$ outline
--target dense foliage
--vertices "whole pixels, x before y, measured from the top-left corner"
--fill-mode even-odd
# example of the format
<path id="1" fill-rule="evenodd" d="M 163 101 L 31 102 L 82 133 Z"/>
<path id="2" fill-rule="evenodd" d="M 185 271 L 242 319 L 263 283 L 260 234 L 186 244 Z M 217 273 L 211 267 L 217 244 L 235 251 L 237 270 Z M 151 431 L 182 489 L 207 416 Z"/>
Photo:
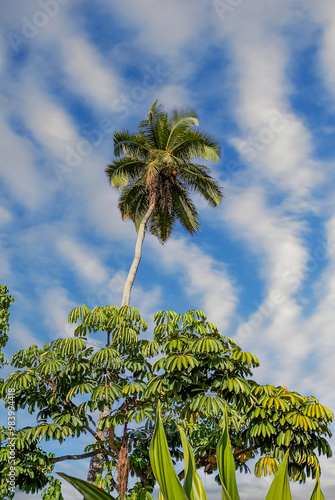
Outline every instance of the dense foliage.
<path id="1" fill-rule="evenodd" d="M 136 309 L 125 306 L 120 309 L 114 306 L 98 307 L 91 311 L 85 306 L 72 310 L 68 321 L 77 324 L 74 336 L 49 343 L 41 349 L 35 346 L 17 352 L 12 359 L 12 364 L 16 369 L 1 385 L 1 395 L 4 400 L 9 390 L 15 389 L 15 409 L 28 411 L 37 417 L 35 426 L 18 429 L 16 435 L 17 460 L 16 465 L 17 485 L 22 491 L 33 492 L 42 488 L 50 481 L 50 474 L 56 463 L 71 459 L 81 459 L 99 454 L 105 458 L 105 472 L 97 481 L 103 488 L 121 495 L 127 490 L 128 472 L 138 478 L 134 492 L 151 491 L 155 481 L 150 464 L 148 451 L 153 432 L 154 411 L 160 400 L 165 414 L 165 427 L 172 456 L 176 461 L 182 457 L 181 445 L 175 421 L 183 422 L 188 429 L 197 467 L 204 467 L 209 473 L 217 469 L 216 446 L 220 433 L 219 423 L 226 403 L 230 422 L 230 434 L 236 463 L 243 469 L 248 459 L 260 453 L 256 469 L 258 474 L 275 468 L 289 447 L 289 476 L 302 482 L 307 475 L 315 476 L 317 468 L 317 453 L 331 456 L 327 439 L 333 415 L 314 398 L 302 396 L 285 388 L 259 385 L 251 379 L 253 368 L 259 365 L 254 355 L 242 351 L 233 340 L 222 336 L 214 324 L 209 322 L 201 311 L 189 311 L 185 314 L 163 311 L 156 314 L 153 341 L 142 338 L 147 326 Z M 53 440 L 61 443 L 70 438 L 77 438 L 75 455 L 56 457 L 43 451 L 42 442 Z M 7 464 L 8 442 L 4 427 L 1 433 L 0 474 L 3 487 Z M 105 437 L 101 440 L 96 432 L 95 414 L 106 407 L 112 410 L 99 420 L 98 427 Z M 44 493 L 44 499 L 61 498 L 58 484 L 53 480 L 49 492 Z M 106 344 L 101 348 L 89 347 L 91 335 Z M 80 437 L 92 435 L 92 442 L 83 449 Z"/>
<path id="2" fill-rule="evenodd" d="M 5 347 L 8 340 L 8 333 L 10 325 L 9 324 L 9 308 L 14 301 L 13 296 L 9 295 L 9 291 L 6 286 L 0 285 L 0 368 L 2 367 L 4 362 L 4 358 L 2 350 Z"/>
<path id="3" fill-rule="evenodd" d="M 185 430 L 181 425 L 177 425 L 182 444 L 185 475 L 183 483 L 179 479 L 172 460 L 163 423 L 160 404 L 158 404 L 155 428 L 149 451 L 152 470 L 160 488 L 158 496 L 159 500 L 207 500 L 205 488 L 197 472 L 195 459 Z M 222 434 L 218 443 L 216 452 L 221 488 L 221 494 L 222 500 L 240 500 L 235 471 L 235 462 L 231 446 L 229 432 L 229 420 L 225 409 L 220 423 L 222 427 Z M 287 467 L 289 455 L 289 450 L 287 450 L 275 475 L 265 500 L 292 500 L 290 489 Z M 97 487 L 82 480 L 60 473 L 62 477 L 72 484 L 78 491 L 84 495 L 85 500 L 110 500 L 114 498 Z M 326 500 L 321 490 L 319 474 L 319 468 L 317 468 L 315 485 L 310 500 Z M 141 500 L 153 500 L 153 496 L 147 491 L 142 490 L 142 495 L 127 497 L 128 500 L 136 499 Z"/>

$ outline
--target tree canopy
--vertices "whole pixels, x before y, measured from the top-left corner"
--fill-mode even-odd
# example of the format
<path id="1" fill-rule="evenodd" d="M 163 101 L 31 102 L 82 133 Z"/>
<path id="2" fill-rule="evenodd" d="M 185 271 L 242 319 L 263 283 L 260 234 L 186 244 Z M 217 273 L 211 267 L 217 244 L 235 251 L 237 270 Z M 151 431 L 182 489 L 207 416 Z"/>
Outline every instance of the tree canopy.
<path id="1" fill-rule="evenodd" d="M 209 473 L 217 470 L 216 447 L 220 432 L 218 423 L 227 404 L 230 437 L 237 466 L 244 471 L 250 458 L 259 455 L 256 470 L 257 475 L 275 470 L 280 459 L 290 448 L 288 466 L 290 478 L 300 481 L 317 473 L 318 455 L 332 456 L 327 439 L 331 434 L 329 428 L 333 415 L 312 396 L 305 397 L 281 387 L 259 385 L 252 378 L 252 370 L 260 364 L 254 355 L 243 351 L 233 340 L 223 336 L 201 311 L 191 310 L 184 314 L 177 314 L 171 311 L 160 311 L 155 316 L 154 340 L 144 339 L 147 325 L 135 308 L 109 306 L 90 309 L 84 306 L 72 310 L 68 321 L 78 323 L 73 337 L 56 340 L 40 349 L 36 346 L 14 353 L 11 365 L 16 369 L 0 386 L 1 396 L 5 401 L 10 390 L 15 389 L 15 410 L 35 414 L 36 424 L 18 429 L 15 434 L 17 453 L 15 462 L 18 489 L 28 492 L 35 492 L 52 483 L 43 495 L 46 500 L 61 495 L 58 482 L 50 476 L 56 464 L 65 460 L 77 460 L 100 454 L 104 457 L 104 473 L 96 482 L 103 488 L 120 495 L 126 490 L 129 474 L 136 476 L 135 494 L 153 489 L 154 481 L 148 451 L 152 436 L 155 407 L 161 401 L 170 451 L 175 460 L 182 459 L 181 445 L 175 422 L 180 422 L 188 428 L 197 466 Z M 8 466 L 9 444 L 7 430 L 3 427 L 0 434 L 1 446 L 0 474 L 3 488 L 0 498 L 12 498 L 4 483 Z M 42 449 L 46 441 L 64 442 L 76 438 L 76 454 L 57 456 Z M 96 437 L 96 412 L 105 406 L 112 411 L 99 420 L 98 428 L 106 431 L 104 441 Z M 129 471 L 115 479 L 113 472 L 128 463 Z M 92 335 L 105 346 L 98 348 L 88 346 Z M 93 436 L 86 448 L 79 438 Z M 120 450 L 124 447 L 124 463 L 120 465 Z"/>
<path id="2" fill-rule="evenodd" d="M 140 123 L 138 132 L 121 131 L 114 133 L 114 153 L 117 159 L 107 166 L 106 172 L 111 184 L 121 191 L 119 206 L 123 218 L 133 220 L 138 230 L 143 219 L 150 209 L 148 227 L 151 233 L 157 236 L 161 242 L 166 242 L 177 219 L 187 231 L 192 234 L 199 228 L 199 217 L 195 206 L 190 197 L 191 192 L 202 196 L 210 206 L 216 207 L 220 202 L 222 197 L 221 189 L 211 175 L 209 168 L 193 161 L 201 159 L 218 163 L 220 156 L 220 149 L 218 144 L 209 134 L 195 130 L 198 125 L 198 117 L 195 111 L 190 109 L 172 110 L 170 117 L 163 107 L 155 101 L 146 119 Z"/>
<path id="3" fill-rule="evenodd" d="M 4 358 L 2 350 L 6 345 L 8 340 L 8 334 L 10 326 L 9 323 L 9 309 L 11 305 L 14 301 L 13 296 L 9 295 L 8 287 L 0 285 L 0 368 L 3 368 Z"/>

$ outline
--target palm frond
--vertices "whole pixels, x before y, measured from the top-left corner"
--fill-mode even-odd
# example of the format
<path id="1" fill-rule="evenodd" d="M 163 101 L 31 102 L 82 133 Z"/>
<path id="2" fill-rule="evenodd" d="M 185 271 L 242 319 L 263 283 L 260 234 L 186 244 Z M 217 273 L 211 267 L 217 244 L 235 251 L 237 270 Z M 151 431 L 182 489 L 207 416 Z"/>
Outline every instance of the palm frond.
<path id="1" fill-rule="evenodd" d="M 157 143 L 159 148 L 163 149 L 162 148 L 166 147 L 166 143 L 168 139 L 169 133 L 168 121 L 168 117 L 167 113 L 159 116 L 155 116 L 153 120 L 152 125 L 154 129 Z"/>
<path id="2" fill-rule="evenodd" d="M 199 158 L 208 160 L 217 163 L 220 159 L 220 148 L 218 144 L 210 135 L 189 129 L 182 134 L 178 139 L 172 151 L 173 156 L 182 159 L 186 161 L 190 161 L 194 158 Z"/>
<path id="3" fill-rule="evenodd" d="M 143 161 L 135 160 L 128 158 L 122 158 L 118 160 L 114 160 L 111 164 L 107 165 L 105 171 L 107 175 L 112 186 L 121 189 L 125 187 L 131 180 L 136 180 L 141 174 L 143 170 L 145 165 Z"/>
<path id="4" fill-rule="evenodd" d="M 122 156 L 139 159 L 144 159 L 148 153 L 148 149 L 141 135 L 133 133 L 131 133 L 127 130 L 123 131 L 115 132 L 113 137 L 114 151 L 114 155 L 117 157 Z"/>
<path id="5" fill-rule="evenodd" d="M 193 203 L 188 195 L 187 191 L 180 183 L 172 185 L 171 191 L 173 202 L 173 206 L 174 212 L 182 226 L 192 235 L 194 235 L 196 230 L 200 229 L 199 219 L 197 211 Z"/>
<path id="6" fill-rule="evenodd" d="M 151 108 L 148 113 L 148 121 L 152 121 L 153 117 L 158 115 L 165 114 L 164 108 L 163 104 L 158 104 L 158 100 L 156 99 L 153 104 Z"/>
<path id="7" fill-rule="evenodd" d="M 168 139 L 166 145 L 167 148 L 172 148 L 175 144 L 177 138 L 186 130 L 193 126 L 198 126 L 198 117 L 195 111 L 186 108 L 182 110 L 172 110 L 171 117 L 169 121 L 169 128 L 170 130 Z"/>
<path id="8" fill-rule="evenodd" d="M 147 189 L 139 182 L 137 183 L 132 183 L 122 190 L 119 202 L 119 208 L 121 212 L 123 220 L 128 219 L 134 220 L 132 221 L 136 223 L 137 230 L 141 220 L 146 212 L 149 206 L 149 194 Z"/>
<path id="9" fill-rule="evenodd" d="M 160 115 L 154 115 L 152 121 L 147 123 L 141 127 L 141 131 L 146 139 L 150 144 L 153 149 L 161 149 L 165 146 L 168 135 L 167 129 L 168 119 L 168 114 L 162 114 Z"/>
<path id="10" fill-rule="evenodd" d="M 168 116 L 164 109 L 163 105 L 159 105 L 156 100 L 153 105 L 148 114 L 147 120 L 142 121 L 139 126 L 141 133 L 145 136 L 146 140 L 150 143 L 153 148 L 160 148 L 164 145 L 166 141 L 165 137 L 168 120 Z"/>
<path id="11" fill-rule="evenodd" d="M 216 181 L 208 174 L 209 170 L 206 166 L 188 163 L 181 167 L 178 172 L 179 177 L 184 181 L 184 186 L 190 189 L 194 192 L 201 194 L 210 206 L 215 207 L 219 205 L 223 196 L 222 192 Z"/>
<path id="12" fill-rule="evenodd" d="M 161 243 L 165 243 L 169 237 L 176 221 L 176 216 L 174 212 L 170 214 L 167 209 L 163 210 L 159 207 L 156 207 L 148 226 L 150 233 L 157 237 Z"/>

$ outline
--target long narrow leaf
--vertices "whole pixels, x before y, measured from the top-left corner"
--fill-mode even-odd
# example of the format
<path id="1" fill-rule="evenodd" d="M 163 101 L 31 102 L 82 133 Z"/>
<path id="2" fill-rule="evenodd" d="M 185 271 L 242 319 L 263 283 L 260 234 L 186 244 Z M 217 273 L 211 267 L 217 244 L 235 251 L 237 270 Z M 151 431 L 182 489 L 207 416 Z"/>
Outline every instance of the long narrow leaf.
<path id="1" fill-rule="evenodd" d="M 325 498 L 321 490 L 320 484 L 320 480 L 319 469 L 318 467 L 316 474 L 316 483 L 310 500 L 325 500 Z"/>
<path id="2" fill-rule="evenodd" d="M 221 484 L 221 496 L 222 500 L 232 500 L 232 498 L 229 494 L 226 488 L 222 482 Z"/>
<path id="3" fill-rule="evenodd" d="M 268 493 L 265 500 L 292 500 L 289 483 L 287 468 L 289 449 L 285 455 L 283 460 L 278 469 L 273 480 Z"/>
<path id="4" fill-rule="evenodd" d="M 235 469 L 235 463 L 230 442 L 228 426 L 228 419 L 226 410 L 225 409 L 222 420 L 224 428 L 222 436 L 219 441 L 217 447 L 217 460 L 220 478 L 222 486 L 222 500 L 239 500 L 239 496 L 236 482 Z"/>
<path id="5" fill-rule="evenodd" d="M 69 476 L 63 473 L 57 473 L 75 487 L 80 493 L 84 495 L 84 500 L 114 500 L 114 497 L 111 496 L 104 491 L 93 485 L 83 480 Z"/>
<path id="6" fill-rule="evenodd" d="M 155 477 L 159 484 L 164 500 L 188 500 L 188 499 L 178 477 L 173 465 L 169 450 L 160 412 L 160 405 L 159 403 L 156 414 L 156 423 L 153 437 L 150 446 L 149 453 L 152 469 Z"/>
<path id="7" fill-rule="evenodd" d="M 184 489 L 187 496 L 189 500 L 207 500 L 207 498 L 204 487 L 199 476 L 196 471 L 196 466 L 192 450 L 190 445 L 188 441 L 184 430 L 181 426 L 177 426 L 181 439 L 183 448 L 184 458 L 185 477 L 184 482 Z"/>

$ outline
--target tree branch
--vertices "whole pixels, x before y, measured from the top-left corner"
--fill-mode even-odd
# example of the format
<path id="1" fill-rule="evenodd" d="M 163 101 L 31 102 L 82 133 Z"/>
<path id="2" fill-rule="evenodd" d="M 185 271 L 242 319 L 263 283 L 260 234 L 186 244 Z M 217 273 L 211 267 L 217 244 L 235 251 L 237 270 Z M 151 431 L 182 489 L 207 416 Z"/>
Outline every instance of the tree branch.
<path id="1" fill-rule="evenodd" d="M 96 455 L 100 454 L 104 454 L 113 457 L 111 458 L 115 458 L 115 454 L 112 453 L 104 449 L 98 449 L 91 452 L 86 453 L 78 455 L 63 455 L 65 456 L 51 458 L 50 461 L 51 463 L 55 463 L 66 460 L 76 460 L 90 458 Z"/>
<path id="2" fill-rule="evenodd" d="M 84 428 L 94 437 L 95 439 L 96 437 L 96 433 L 93 429 L 88 426 Z"/>

